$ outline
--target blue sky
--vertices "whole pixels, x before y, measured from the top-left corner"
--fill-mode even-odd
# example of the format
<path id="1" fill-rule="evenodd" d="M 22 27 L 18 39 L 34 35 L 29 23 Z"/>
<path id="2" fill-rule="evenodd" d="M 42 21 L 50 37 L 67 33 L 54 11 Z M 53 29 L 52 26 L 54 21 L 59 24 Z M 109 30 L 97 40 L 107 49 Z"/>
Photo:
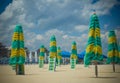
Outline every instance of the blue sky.
<path id="1" fill-rule="evenodd" d="M 29 48 L 32 51 L 37 50 L 42 44 L 49 49 L 49 45 L 50 37 L 54 34 L 56 37 L 57 42 L 57 46 L 60 46 L 62 50 L 70 51 L 71 47 L 72 41 L 76 41 L 77 42 L 77 46 L 78 52 L 79 53 L 85 50 L 87 42 L 88 37 L 89 23 L 90 17 L 92 14 L 94 9 L 96 10 L 97 16 L 98 14 L 101 30 L 101 38 L 103 51 L 103 55 L 107 53 L 107 41 L 108 31 L 111 30 L 115 30 L 117 35 L 118 40 L 120 40 L 120 10 L 120 1 L 118 0 L 29 0 L 29 3 L 28 0 L 6 0 L 2 6 L 0 6 L 0 36 L 1 34 L 0 42 L 3 42 L 5 45 L 10 46 L 11 44 L 11 39 L 14 28 L 16 24 L 21 24 L 23 28 L 25 37 L 25 46 Z M 3 3 L 4 0 L 0 0 L 0 4 Z"/>

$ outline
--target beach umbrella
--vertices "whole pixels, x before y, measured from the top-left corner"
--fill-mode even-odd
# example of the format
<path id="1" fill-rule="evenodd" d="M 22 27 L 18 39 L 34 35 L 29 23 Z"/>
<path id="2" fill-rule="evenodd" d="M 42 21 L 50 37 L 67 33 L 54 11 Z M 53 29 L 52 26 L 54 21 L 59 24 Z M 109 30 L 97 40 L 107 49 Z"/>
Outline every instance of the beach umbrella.
<path id="1" fill-rule="evenodd" d="M 16 75 L 24 75 L 24 70 L 25 56 L 24 41 L 24 37 L 22 27 L 21 25 L 17 25 L 14 30 L 13 36 L 12 39 L 12 45 L 11 52 L 10 61 L 10 65 L 15 65 L 16 69 L 15 67 L 16 71 Z"/>
<path id="2" fill-rule="evenodd" d="M 49 60 L 49 70 L 51 71 L 55 71 L 56 67 L 56 61 L 57 53 L 56 40 L 55 35 L 53 35 L 52 37 L 51 35 L 50 42 L 50 47 Z"/>
<path id="3" fill-rule="evenodd" d="M 40 49 L 39 60 L 39 66 L 41 69 L 44 65 L 44 59 L 45 53 L 45 49 L 44 45 L 41 45 Z"/>
<path id="4" fill-rule="evenodd" d="M 61 48 L 59 46 L 57 49 L 57 54 L 58 66 L 60 66 L 62 58 L 61 52 Z"/>
<path id="5" fill-rule="evenodd" d="M 89 32 L 88 41 L 86 49 L 86 52 L 84 58 L 84 63 L 85 67 L 89 66 L 91 63 L 92 61 L 95 65 L 95 74 L 97 78 L 98 75 L 97 70 L 98 72 L 97 64 L 98 62 L 103 60 L 102 51 L 101 40 L 100 36 L 100 32 L 99 21 L 97 16 L 95 12 L 91 17 L 90 22 Z"/>
<path id="6" fill-rule="evenodd" d="M 77 55 L 77 49 L 76 42 L 74 40 L 72 43 L 72 48 L 71 52 L 72 50 L 71 54 L 70 59 L 71 68 L 74 69 L 76 64 L 77 58 L 78 58 Z"/>
<path id="7" fill-rule="evenodd" d="M 108 40 L 108 53 L 107 62 L 108 64 L 112 63 L 113 65 L 113 70 L 115 73 L 115 64 L 119 63 L 120 58 L 119 57 L 119 51 L 118 47 L 117 40 L 116 36 L 115 31 L 109 31 Z"/>

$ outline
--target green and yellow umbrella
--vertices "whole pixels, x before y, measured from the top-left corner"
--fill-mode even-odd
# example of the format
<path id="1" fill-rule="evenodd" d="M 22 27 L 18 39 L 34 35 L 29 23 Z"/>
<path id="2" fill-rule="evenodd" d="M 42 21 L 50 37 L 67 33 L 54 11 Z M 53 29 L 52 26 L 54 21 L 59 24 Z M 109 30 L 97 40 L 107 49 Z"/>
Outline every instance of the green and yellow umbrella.
<path id="1" fill-rule="evenodd" d="M 78 58 L 77 55 L 77 49 L 76 42 L 74 40 L 72 43 L 72 48 L 71 52 L 72 50 L 70 58 L 71 68 L 74 69 L 76 64 L 77 58 Z"/>
<path id="2" fill-rule="evenodd" d="M 39 67 L 42 68 L 44 64 L 44 61 L 45 49 L 44 45 L 41 45 L 40 49 L 39 62 Z"/>
<path id="3" fill-rule="evenodd" d="M 96 64 L 98 62 L 103 60 L 102 51 L 101 40 L 100 36 L 100 32 L 99 21 L 97 16 L 95 12 L 91 17 L 90 21 L 89 34 L 88 41 L 86 49 L 86 53 L 84 57 L 84 64 L 86 67 L 90 65 L 92 61 L 93 62 Z"/>
<path id="4" fill-rule="evenodd" d="M 50 47 L 49 60 L 49 70 L 51 70 L 55 71 L 56 66 L 57 52 L 56 39 L 54 34 L 52 37 L 51 35 L 50 42 Z"/>
<path id="5" fill-rule="evenodd" d="M 113 70 L 115 73 L 115 64 L 119 63 L 119 59 L 120 59 L 119 55 L 119 51 L 118 47 L 117 40 L 116 36 L 115 31 L 109 31 L 108 42 L 108 55 L 107 62 L 108 64 L 111 63 L 113 64 Z"/>
<path id="6" fill-rule="evenodd" d="M 61 48 L 59 46 L 57 49 L 57 54 L 58 66 L 61 64 L 62 57 L 61 52 Z"/>
<path id="7" fill-rule="evenodd" d="M 71 54 L 70 58 L 73 59 L 77 59 L 77 48 L 76 43 L 77 42 L 73 41 L 72 46 Z"/>
<path id="8" fill-rule="evenodd" d="M 16 68 L 16 72 L 17 76 L 19 74 L 24 74 L 24 70 L 25 56 L 24 41 L 24 37 L 22 27 L 21 25 L 17 25 L 14 30 L 14 31 L 12 39 L 12 45 L 11 52 L 10 61 L 10 65 L 14 65 Z"/>
<path id="9" fill-rule="evenodd" d="M 57 54 L 57 53 L 56 40 L 55 36 L 53 36 L 55 35 L 51 36 L 50 41 L 50 58 L 56 58 Z"/>

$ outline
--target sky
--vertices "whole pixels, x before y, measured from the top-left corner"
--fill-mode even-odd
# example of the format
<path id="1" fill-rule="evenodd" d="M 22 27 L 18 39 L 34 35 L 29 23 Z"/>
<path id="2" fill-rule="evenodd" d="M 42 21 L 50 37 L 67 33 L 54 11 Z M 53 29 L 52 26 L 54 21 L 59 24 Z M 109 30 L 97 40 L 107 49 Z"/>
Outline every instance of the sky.
<path id="1" fill-rule="evenodd" d="M 120 41 L 120 0 L 28 0 L 6 0 L 6 3 L 4 0 L 0 0 L 0 42 L 7 46 L 11 46 L 11 40 L 14 29 L 17 24 L 21 24 L 23 28 L 25 40 L 25 47 L 28 47 L 29 50 L 34 51 L 38 49 L 42 45 L 49 49 L 50 37 L 53 35 L 55 35 L 57 42 L 57 46 L 60 46 L 62 50 L 71 52 L 71 46 L 73 41 L 76 41 L 77 45 L 77 49 L 78 53 L 79 53 L 85 50 L 87 44 L 89 27 L 90 20 L 90 16 L 93 14 L 93 10 L 96 10 L 96 14 L 98 15 L 101 31 L 101 38 L 102 44 L 103 54 L 107 55 L 107 51 L 108 41 L 107 43 L 108 32 L 111 30 L 115 30 L 117 37 L 118 41 Z"/>

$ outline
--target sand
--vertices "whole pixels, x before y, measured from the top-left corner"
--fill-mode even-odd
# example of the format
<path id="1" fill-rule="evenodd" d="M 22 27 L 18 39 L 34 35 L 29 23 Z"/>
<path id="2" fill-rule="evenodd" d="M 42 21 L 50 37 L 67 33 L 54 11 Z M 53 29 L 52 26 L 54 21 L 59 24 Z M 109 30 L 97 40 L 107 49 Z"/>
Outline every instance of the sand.
<path id="1" fill-rule="evenodd" d="M 0 65 L 0 83 L 120 83 L 120 65 L 116 65 L 116 72 L 114 73 L 112 69 L 112 65 L 98 65 L 98 78 L 95 77 L 94 66 L 95 65 L 92 65 L 88 68 L 84 67 L 84 65 L 79 65 L 81 64 L 76 65 L 76 68 L 74 69 L 70 69 L 70 65 L 61 65 L 61 67 L 57 67 L 55 72 L 51 71 L 48 70 L 48 64 L 44 65 L 44 68 L 39 68 L 37 64 L 32 64 L 34 65 L 25 65 L 25 75 L 16 75 L 14 70 L 12 70 L 12 68 L 8 65 Z"/>

